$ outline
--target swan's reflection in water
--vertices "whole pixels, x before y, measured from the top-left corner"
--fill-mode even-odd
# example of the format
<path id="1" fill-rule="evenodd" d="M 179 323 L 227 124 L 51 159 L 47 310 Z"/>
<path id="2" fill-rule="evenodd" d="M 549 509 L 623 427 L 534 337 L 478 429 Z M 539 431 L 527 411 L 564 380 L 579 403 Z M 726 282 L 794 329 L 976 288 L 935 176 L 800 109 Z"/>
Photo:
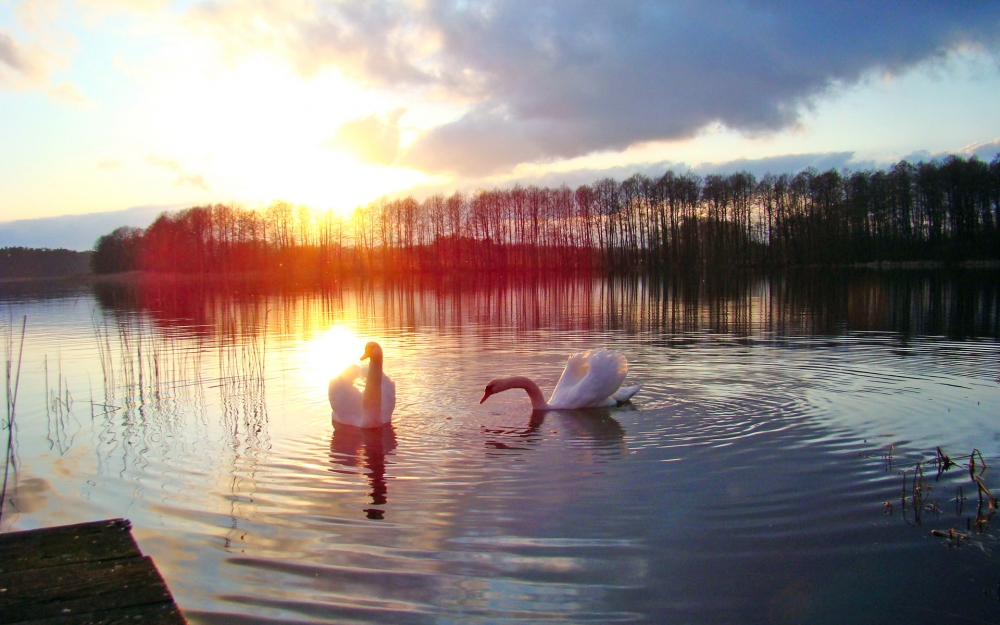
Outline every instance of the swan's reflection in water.
<path id="1" fill-rule="evenodd" d="M 485 446 L 491 450 L 528 450 L 536 447 L 547 435 L 557 437 L 573 447 L 580 447 L 599 452 L 602 457 L 623 456 L 628 452 L 624 429 L 611 413 L 635 409 L 631 407 L 615 408 L 594 408 L 533 411 L 526 427 L 505 428 L 501 427 L 482 427 L 486 437 Z"/>
<path id="2" fill-rule="evenodd" d="M 366 470 L 371 489 L 369 496 L 373 505 L 379 506 L 387 504 L 386 456 L 391 455 L 397 445 L 394 429 L 391 423 L 379 428 L 360 428 L 334 422 L 334 429 L 330 447 L 331 471 L 340 473 L 359 474 L 354 468 L 362 468 Z M 366 508 L 364 511 L 369 519 L 383 519 L 385 511 L 378 508 Z"/>

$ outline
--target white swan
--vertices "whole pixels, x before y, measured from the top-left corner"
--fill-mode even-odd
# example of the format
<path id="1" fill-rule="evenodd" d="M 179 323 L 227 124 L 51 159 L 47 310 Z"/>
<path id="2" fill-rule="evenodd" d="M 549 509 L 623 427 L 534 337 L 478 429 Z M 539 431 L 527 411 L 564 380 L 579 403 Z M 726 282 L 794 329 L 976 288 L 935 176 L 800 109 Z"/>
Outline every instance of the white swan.
<path id="1" fill-rule="evenodd" d="M 356 365 L 349 366 L 340 375 L 330 380 L 328 390 L 330 404 L 333 411 L 332 418 L 334 422 L 364 428 L 377 428 L 389 423 L 395 406 L 395 383 L 383 371 L 383 351 L 377 342 L 368 342 L 361 359 L 370 358 L 363 393 L 354 385 L 354 381 L 363 374 L 361 368 Z"/>
<path id="2" fill-rule="evenodd" d="M 628 402 L 641 386 L 621 387 L 627 373 L 627 360 L 621 353 L 602 349 L 579 352 L 569 357 L 567 364 L 548 402 L 544 398 L 537 384 L 526 376 L 514 376 L 494 379 L 487 384 L 481 403 L 494 394 L 514 388 L 524 389 L 528 393 L 533 410 L 569 409 L 612 406 Z"/>

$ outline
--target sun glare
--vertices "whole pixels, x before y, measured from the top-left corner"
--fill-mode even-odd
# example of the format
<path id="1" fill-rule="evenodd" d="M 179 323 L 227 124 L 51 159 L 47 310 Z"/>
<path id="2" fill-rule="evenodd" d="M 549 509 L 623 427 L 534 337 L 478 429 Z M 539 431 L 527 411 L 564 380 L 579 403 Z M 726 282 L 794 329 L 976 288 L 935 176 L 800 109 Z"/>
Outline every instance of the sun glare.
<path id="1" fill-rule="evenodd" d="M 219 172 L 217 178 L 233 197 L 248 204 L 261 203 L 268 204 L 275 199 L 296 204 L 305 204 L 318 211 L 332 208 L 346 217 L 350 215 L 357 206 L 366 204 L 383 195 L 411 187 L 425 180 L 425 176 L 414 172 L 359 163 L 341 154 L 323 150 L 303 147 L 296 152 L 284 151 L 286 156 L 282 162 L 234 154 L 226 162 L 233 170 Z"/>
<path id="2" fill-rule="evenodd" d="M 161 61 L 161 70 L 150 81 L 145 104 L 133 111 L 132 126 L 136 133 L 147 137 L 143 148 L 160 162 L 175 163 L 171 171 L 162 171 L 165 183 L 197 177 L 204 181 L 205 201 L 235 201 L 250 205 L 267 204 L 274 200 L 307 205 L 316 210 L 335 209 L 346 215 L 378 197 L 423 183 L 428 177 L 414 170 L 363 163 L 342 152 L 324 145 L 341 124 L 366 113 L 394 106 L 393 101 L 362 91 L 331 71 L 305 81 L 281 64 L 262 58 L 248 58 L 237 64 L 195 62 L 188 54 Z M 213 58 L 205 49 L 201 58 Z"/>
<path id="3" fill-rule="evenodd" d="M 302 371 L 310 388 L 325 388 L 330 379 L 338 375 L 351 364 L 359 364 L 366 341 L 358 336 L 352 328 L 342 325 L 336 325 L 304 344 L 300 353 L 301 359 L 300 371 Z"/>

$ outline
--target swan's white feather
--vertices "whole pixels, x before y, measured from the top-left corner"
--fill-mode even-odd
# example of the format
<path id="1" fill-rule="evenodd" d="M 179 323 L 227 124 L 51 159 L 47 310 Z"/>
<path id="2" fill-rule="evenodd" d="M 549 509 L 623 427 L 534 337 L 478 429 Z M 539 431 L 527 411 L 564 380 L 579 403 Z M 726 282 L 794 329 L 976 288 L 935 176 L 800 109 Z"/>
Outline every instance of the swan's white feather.
<path id="1" fill-rule="evenodd" d="M 641 388 L 641 385 L 637 385 L 633 386 L 624 386 L 620 388 L 612 395 L 612 399 L 618 404 L 621 404 L 630 401 L 631 397 L 635 395 Z"/>
<path id="2" fill-rule="evenodd" d="M 395 383 L 389 376 L 383 373 L 382 384 L 382 425 L 389 423 L 396 404 Z"/>
<path id="3" fill-rule="evenodd" d="M 627 387 L 631 392 L 626 395 L 620 387 L 628 372 L 627 360 L 623 354 L 608 350 L 596 349 L 574 354 L 569 357 L 565 368 L 548 402 L 549 406 L 554 409 L 567 409 L 589 407 L 612 406 L 631 397 L 639 387 Z M 623 398 L 619 399 L 616 394 L 622 392 Z"/>
<path id="4" fill-rule="evenodd" d="M 367 375 L 368 365 L 361 367 L 354 365 L 350 365 L 338 376 L 330 380 L 328 388 L 329 401 L 333 412 L 333 420 L 339 423 L 361 427 L 375 427 L 389 423 L 394 409 L 396 400 L 395 391 L 395 382 L 383 372 L 382 378 L 381 423 L 372 424 L 367 421 L 362 406 L 363 392 L 355 384 L 356 379 Z"/>
<path id="5" fill-rule="evenodd" d="M 362 415 L 362 392 L 353 384 L 360 374 L 360 368 L 356 365 L 349 365 L 341 374 L 330 380 L 328 388 L 329 399 L 335 420 L 340 421 L 352 415 Z"/>

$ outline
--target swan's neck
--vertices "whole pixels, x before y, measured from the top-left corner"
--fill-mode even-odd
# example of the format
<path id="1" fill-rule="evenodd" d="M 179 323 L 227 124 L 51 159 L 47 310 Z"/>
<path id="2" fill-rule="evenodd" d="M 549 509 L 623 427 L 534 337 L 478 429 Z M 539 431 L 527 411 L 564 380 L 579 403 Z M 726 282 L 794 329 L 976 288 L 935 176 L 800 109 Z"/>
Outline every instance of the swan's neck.
<path id="1" fill-rule="evenodd" d="M 372 357 L 370 362 L 362 399 L 362 409 L 367 419 L 380 422 L 382 413 L 381 406 L 381 390 L 383 374 L 383 363 L 382 358 Z"/>
<path id="2" fill-rule="evenodd" d="M 530 399 L 533 410 L 545 410 L 549 409 L 549 405 L 545 400 L 543 395 L 537 384 L 532 380 L 524 376 L 513 376 L 505 380 L 505 390 L 513 388 L 520 388 L 526 391 Z"/>

